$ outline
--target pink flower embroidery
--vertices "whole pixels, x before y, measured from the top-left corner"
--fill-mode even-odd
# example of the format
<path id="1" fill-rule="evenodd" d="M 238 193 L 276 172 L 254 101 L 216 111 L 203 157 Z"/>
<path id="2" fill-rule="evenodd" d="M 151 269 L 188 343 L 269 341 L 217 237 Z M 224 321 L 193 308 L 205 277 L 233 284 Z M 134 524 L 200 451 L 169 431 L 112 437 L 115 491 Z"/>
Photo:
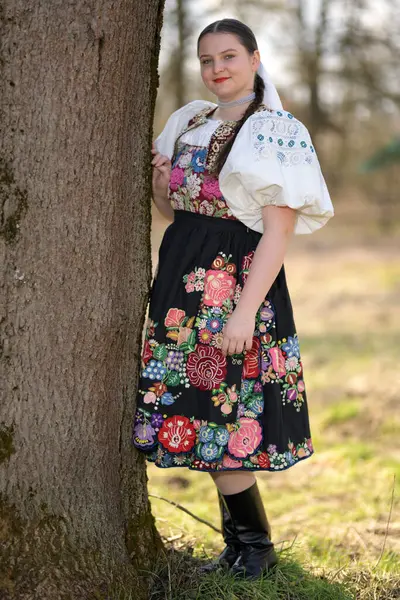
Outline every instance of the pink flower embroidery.
<path id="1" fill-rule="evenodd" d="M 187 362 L 187 374 L 192 385 L 202 390 L 210 390 L 218 387 L 220 383 L 224 380 L 227 370 L 227 362 L 221 351 L 215 347 L 198 344 L 195 352 L 189 354 Z"/>
<path id="2" fill-rule="evenodd" d="M 242 259 L 242 269 L 241 267 L 242 272 L 242 277 L 243 285 L 245 284 L 247 279 L 251 264 L 253 260 L 254 256 L 254 251 L 252 251 Z"/>
<path id="3" fill-rule="evenodd" d="M 184 180 L 184 170 L 179 168 L 176 168 L 172 169 L 171 174 L 169 186 L 172 191 L 175 191 L 179 188 L 177 187 L 182 185 Z"/>
<path id="4" fill-rule="evenodd" d="M 202 187 L 201 194 L 205 199 L 211 200 L 214 198 L 221 198 L 221 191 L 220 191 L 218 179 L 205 176 Z"/>
<path id="5" fill-rule="evenodd" d="M 251 251 L 248 255 L 244 256 L 244 257 L 242 261 L 242 270 L 247 270 L 250 268 L 252 261 L 254 257 L 254 251 Z"/>
<path id="6" fill-rule="evenodd" d="M 157 398 L 156 394 L 153 392 L 147 392 L 144 396 L 143 402 L 147 404 L 154 403 L 155 403 Z"/>
<path id="7" fill-rule="evenodd" d="M 269 348 L 269 354 L 272 360 L 272 365 L 274 370 L 280 378 L 286 374 L 285 361 L 283 354 L 281 349 L 277 347 Z"/>
<path id="8" fill-rule="evenodd" d="M 192 331 L 193 330 L 187 327 L 180 327 L 179 330 L 178 335 L 177 344 L 179 347 L 182 343 L 187 341 Z"/>
<path id="9" fill-rule="evenodd" d="M 165 326 L 168 327 L 179 327 L 183 320 L 185 316 L 185 311 L 180 309 L 174 308 L 170 308 L 172 309 L 169 309 L 165 319 Z"/>
<path id="10" fill-rule="evenodd" d="M 236 283 L 235 278 L 224 271 L 220 270 L 209 270 L 206 272 L 204 293 L 203 301 L 205 305 L 212 306 L 222 306 L 224 301 L 233 296 Z"/>
<path id="11" fill-rule="evenodd" d="M 231 468 L 233 469 L 240 468 L 242 465 L 242 461 L 237 461 L 231 458 L 227 455 L 225 454 L 223 458 L 223 466 L 227 468 Z"/>
<path id="12" fill-rule="evenodd" d="M 228 450 L 235 457 L 243 459 L 254 453 L 262 440 L 262 429 L 258 421 L 250 418 L 243 417 L 238 420 L 239 428 L 231 433 L 228 443 Z"/>

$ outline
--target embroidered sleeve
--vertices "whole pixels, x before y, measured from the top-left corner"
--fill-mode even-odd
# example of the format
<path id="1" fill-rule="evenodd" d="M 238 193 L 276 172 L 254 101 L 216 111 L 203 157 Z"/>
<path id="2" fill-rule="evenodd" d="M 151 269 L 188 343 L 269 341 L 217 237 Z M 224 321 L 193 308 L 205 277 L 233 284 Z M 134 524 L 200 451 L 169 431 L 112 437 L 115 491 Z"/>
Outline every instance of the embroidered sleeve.
<path id="1" fill-rule="evenodd" d="M 253 153 L 254 159 L 258 161 L 275 157 L 285 167 L 297 166 L 302 164 L 309 165 L 317 161 L 314 147 L 313 147 L 309 133 L 306 127 L 289 113 L 284 117 L 283 112 L 277 111 L 272 114 L 253 120 L 251 124 L 252 141 Z"/>
<path id="2" fill-rule="evenodd" d="M 270 205 L 291 207 L 297 211 L 295 233 L 310 233 L 323 226 L 334 214 L 330 197 L 310 135 L 306 127 L 291 114 L 284 111 L 264 111 L 255 114 L 245 123 L 238 135 L 220 175 L 221 190 L 234 215 L 249 223 L 254 222 L 259 231 L 262 227 L 262 207 Z"/>

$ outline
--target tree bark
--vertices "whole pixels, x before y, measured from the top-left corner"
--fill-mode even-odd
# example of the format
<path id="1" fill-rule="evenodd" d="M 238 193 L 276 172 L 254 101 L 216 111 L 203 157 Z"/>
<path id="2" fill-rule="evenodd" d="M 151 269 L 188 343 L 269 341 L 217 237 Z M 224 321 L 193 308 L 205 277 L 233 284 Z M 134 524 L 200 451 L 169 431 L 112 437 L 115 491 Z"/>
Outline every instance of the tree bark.
<path id="1" fill-rule="evenodd" d="M 37 599 L 118 597 L 116 591 L 134 585 L 135 600 L 146 598 L 145 581 L 136 577 L 140 569 L 149 569 L 161 545 L 149 506 L 143 456 L 130 445 L 143 321 L 151 276 L 150 253 L 150 154 L 163 0 L 82 0 L 78 3 L 61 0 L 0 0 L 1 68 L 0 213 L 0 379 L 2 387 L 0 410 L 0 598 Z"/>

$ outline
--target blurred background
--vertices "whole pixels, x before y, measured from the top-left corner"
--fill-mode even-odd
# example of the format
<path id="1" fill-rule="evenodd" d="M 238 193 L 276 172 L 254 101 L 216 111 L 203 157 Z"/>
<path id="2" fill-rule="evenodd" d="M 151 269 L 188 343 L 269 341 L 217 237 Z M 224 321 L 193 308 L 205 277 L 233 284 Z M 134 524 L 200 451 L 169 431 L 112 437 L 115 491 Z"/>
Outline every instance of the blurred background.
<path id="1" fill-rule="evenodd" d="M 285 263 L 303 357 L 313 440 L 316 452 L 313 457 L 282 473 L 262 473 L 258 477 L 278 548 L 292 545 L 308 564 L 335 566 L 363 562 L 391 571 L 400 569 L 400 526 L 399 503 L 400 477 L 400 352 L 400 208 L 399 197 L 400 169 L 400 0 L 246 0 L 166 0 L 160 64 L 160 81 L 154 127 L 157 136 L 171 112 L 191 100 L 200 98 L 213 100 L 201 80 L 196 52 L 197 35 L 208 23 L 223 17 L 238 18 L 253 28 L 263 61 L 281 95 L 284 107 L 307 125 L 313 139 L 337 214 L 326 226 L 314 234 L 294 237 Z M 177 501 L 196 514 L 219 526 L 216 495 L 209 475 L 176 468 L 163 470 L 149 465 L 149 493 Z M 160 499 L 151 498 L 159 530 L 170 544 L 192 544 L 196 551 L 214 552 L 223 548 L 220 536 L 207 526 Z M 153 210 L 153 268 L 157 262 L 158 246 L 167 223 Z"/>

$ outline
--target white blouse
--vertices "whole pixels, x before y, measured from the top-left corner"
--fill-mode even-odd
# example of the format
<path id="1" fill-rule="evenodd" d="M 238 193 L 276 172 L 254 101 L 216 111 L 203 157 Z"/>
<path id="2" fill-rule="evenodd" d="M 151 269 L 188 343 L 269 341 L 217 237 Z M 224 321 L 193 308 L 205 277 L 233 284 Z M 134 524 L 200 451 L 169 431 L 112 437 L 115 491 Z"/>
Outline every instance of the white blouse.
<path id="1" fill-rule="evenodd" d="M 311 233 L 320 228 L 334 215 L 331 199 L 307 127 L 287 111 L 266 111 L 256 112 L 249 117 L 237 135 L 227 159 L 219 175 L 220 189 L 233 215 L 251 228 L 263 234 L 262 208 L 267 205 L 288 206 L 296 210 L 296 221 L 294 231 L 297 234 Z M 190 119 L 205 108 L 215 108 L 216 104 L 204 101 L 193 101 L 173 113 L 168 120 L 166 126 L 155 142 L 158 151 L 172 159 L 175 141 Z M 207 145 L 213 132 L 221 121 L 208 119 L 206 123 L 186 132 L 180 139 L 188 143 L 199 145 Z"/>
<path id="2" fill-rule="evenodd" d="M 207 119 L 206 122 L 188 131 L 180 137 L 180 141 L 187 144 L 206 147 L 210 144 L 211 137 L 217 128 L 222 122 L 221 120 Z"/>

